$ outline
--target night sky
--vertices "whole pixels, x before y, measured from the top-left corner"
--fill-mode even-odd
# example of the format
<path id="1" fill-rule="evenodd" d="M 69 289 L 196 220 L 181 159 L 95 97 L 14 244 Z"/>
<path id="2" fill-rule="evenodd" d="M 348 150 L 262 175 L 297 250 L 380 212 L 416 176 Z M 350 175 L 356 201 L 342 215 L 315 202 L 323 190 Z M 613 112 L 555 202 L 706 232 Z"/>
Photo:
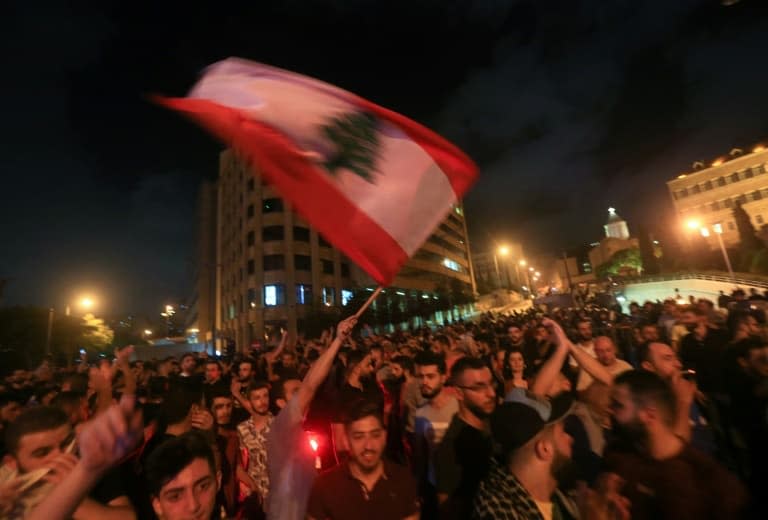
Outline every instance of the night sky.
<path id="1" fill-rule="evenodd" d="M 768 1 L 746 0 L 725 7 L 720 0 L 509 0 L 265 0 L 240 3 L 219 1 L 200 8 L 193 2 L 103 2 L 99 9 L 77 7 L 78 2 L 14 2 L 3 10 L 2 148 L 0 168 L 4 180 L 0 208 L 0 278 L 9 278 L 3 304 L 61 305 L 79 291 L 93 291 L 102 303 L 102 312 L 157 312 L 166 301 L 185 299 L 191 291 L 195 199 L 200 180 L 216 178 L 219 145 L 189 122 L 146 101 L 146 94 L 184 95 L 205 65 L 230 56 L 248 58 L 324 79 L 425 123 L 463 148 L 481 167 L 481 178 L 465 201 L 475 250 L 492 241 L 521 240 L 529 251 L 553 251 L 598 239 L 610 204 L 636 229 L 641 220 L 653 227 L 671 219 L 671 206 L 664 183 L 700 159 L 710 161 L 737 146 L 747 148 L 768 137 Z"/>

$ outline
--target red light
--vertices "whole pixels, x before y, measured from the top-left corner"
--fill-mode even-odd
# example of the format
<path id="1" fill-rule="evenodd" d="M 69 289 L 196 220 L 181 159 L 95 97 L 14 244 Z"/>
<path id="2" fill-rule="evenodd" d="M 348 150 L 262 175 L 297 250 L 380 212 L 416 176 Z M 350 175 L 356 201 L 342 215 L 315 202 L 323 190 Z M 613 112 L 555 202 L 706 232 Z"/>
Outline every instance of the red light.
<path id="1" fill-rule="evenodd" d="M 309 443 L 312 450 L 312 451 L 316 453 L 318 451 L 319 445 L 316 439 L 312 438 L 310 438 Z"/>

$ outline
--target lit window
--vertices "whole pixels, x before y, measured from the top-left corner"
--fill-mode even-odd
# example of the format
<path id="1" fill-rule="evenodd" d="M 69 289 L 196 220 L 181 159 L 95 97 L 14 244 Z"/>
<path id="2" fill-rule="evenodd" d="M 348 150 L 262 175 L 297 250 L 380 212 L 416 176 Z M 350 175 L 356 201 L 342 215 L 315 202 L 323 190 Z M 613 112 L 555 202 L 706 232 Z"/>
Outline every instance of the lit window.
<path id="1" fill-rule="evenodd" d="M 349 290 L 343 289 L 342 288 L 341 295 L 341 302 L 343 306 L 346 306 L 353 297 L 353 292 Z"/>
<path id="2" fill-rule="evenodd" d="M 330 306 L 335 305 L 335 289 L 332 287 L 323 287 L 322 293 L 323 301 L 323 305 Z"/>
<path id="3" fill-rule="evenodd" d="M 296 284 L 296 296 L 297 304 L 312 304 L 312 286 L 304 284 Z"/>
<path id="4" fill-rule="evenodd" d="M 280 284 L 276 284 L 272 285 L 264 285 L 264 306 L 273 306 L 282 305 L 285 303 L 285 299 L 284 286 Z"/>
<path id="5" fill-rule="evenodd" d="M 444 258 L 442 264 L 447 268 L 454 271 L 458 272 L 461 270 L 460 267 L 457 262 L 454 261 L 448 258 Z"/>

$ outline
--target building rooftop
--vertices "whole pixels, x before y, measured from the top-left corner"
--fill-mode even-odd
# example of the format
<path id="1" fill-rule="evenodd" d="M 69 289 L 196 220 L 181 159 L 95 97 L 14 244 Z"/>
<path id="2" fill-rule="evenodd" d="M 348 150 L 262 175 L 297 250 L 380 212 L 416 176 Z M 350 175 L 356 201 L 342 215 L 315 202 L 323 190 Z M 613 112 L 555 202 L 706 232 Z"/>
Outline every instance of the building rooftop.
<path id="1" fill-rule="evenodd" d="M 693 161 L 690 172 L 683 172 L 674 179 L 671 179 L 670 182 L 679 179 L 683 179 L 694 174 L 705 171 L 711 168 L 715 168 L 733 160 L 766 151 L 766 145 L 762 143 L 758 143 L 753 146 L 751 152 L 746 152 L 740 148 L 733 148 L 728 154 L 714 158 L 708 166 L 705 161 Z"/>

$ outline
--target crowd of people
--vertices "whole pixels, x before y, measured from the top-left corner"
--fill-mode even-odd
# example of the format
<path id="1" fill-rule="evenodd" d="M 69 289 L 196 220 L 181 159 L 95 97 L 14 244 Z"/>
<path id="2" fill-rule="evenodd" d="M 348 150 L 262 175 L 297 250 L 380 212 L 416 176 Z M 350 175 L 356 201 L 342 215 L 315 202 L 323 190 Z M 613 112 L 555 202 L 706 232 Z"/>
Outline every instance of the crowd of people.
<path id="1" fill-rule="evenodd" d="M 116 349 L 113 358 L 56 368 L 47 361 L 33 371 L 16 370 L 6 376 L 0 388 L 0 427 L 3 439 L 0 472 L 0 517 L 5 518 L 59 519 L 156 518 L 164 519 L 265 518 L 280 520 L 374 519 L 765 518 L 768 512 L 763 486 L 768 478 L 768 346 L 764 303 L 739 291 L 714 303 L 704 300 L 633 303 L 628 313 L 587 303 L 579 308 L 481 315 L 476 320 L 381 334 L 349 317 L 318 338 L 282 336 L 278 345 L 218 359 L 203 352 L 146 361 L 135 360 L 132 346 Z"/>

